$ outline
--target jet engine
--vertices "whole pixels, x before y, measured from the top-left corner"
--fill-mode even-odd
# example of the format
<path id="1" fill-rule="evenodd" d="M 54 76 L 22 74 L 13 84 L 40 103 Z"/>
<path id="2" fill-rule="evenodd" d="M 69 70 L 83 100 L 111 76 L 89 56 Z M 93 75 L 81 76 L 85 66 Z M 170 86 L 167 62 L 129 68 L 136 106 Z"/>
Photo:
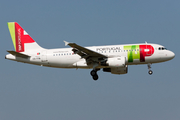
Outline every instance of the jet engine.
<path id="1" fill-rule="evenodd" d="M 125 57 L 112 57 L 114 58 L 109 58 L 106 60 L 102 62 L 101 63 L 102 66 L 117 67 L 125 67 Z"/>
<path id="2" fill-rule="evenodd" d="M 106 72 L 111 72 L 113 74 L 126 74 L 128 71 L 128 66 L 127 65 L 124 67 L 115 67 L 107 68 L 103 68 L 103 71 Z"/>

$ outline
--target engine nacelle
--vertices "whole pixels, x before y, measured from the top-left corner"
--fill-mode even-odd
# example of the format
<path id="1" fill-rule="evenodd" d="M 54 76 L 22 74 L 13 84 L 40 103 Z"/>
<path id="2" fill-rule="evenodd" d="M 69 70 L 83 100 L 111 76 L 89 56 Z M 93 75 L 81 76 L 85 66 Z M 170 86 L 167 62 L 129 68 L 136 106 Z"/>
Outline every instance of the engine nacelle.
<path id="1" fill-rule="evenodd" d="M 106 72 L 111 72 L 113 74 L 126 74 L 128 71 L 128 66 L 127 65 L 124 67 L 117 67 L 107 68 L 103 68 L 103 71 Z"/>
<path id="2" fill-rule="evenodd" d="M 115 57 L 111 58 L 108 58 L 106 64 L 110 67 L 125 67 L 125 57 Z"/>

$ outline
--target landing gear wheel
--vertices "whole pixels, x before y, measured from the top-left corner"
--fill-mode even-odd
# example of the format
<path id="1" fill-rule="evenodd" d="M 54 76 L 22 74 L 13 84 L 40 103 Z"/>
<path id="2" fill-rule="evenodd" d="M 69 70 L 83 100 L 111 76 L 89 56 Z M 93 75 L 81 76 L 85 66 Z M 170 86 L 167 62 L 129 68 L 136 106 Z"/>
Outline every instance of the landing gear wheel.
<path id="1" fill-rule="evenodd" d="M 99 78 L 97 74 L 93 76 L 93 78 L 95 81 L 99 79 L 97 78 Z"/>
<path id="2" fill-rule="evenodd" d="M 149 75 L 152 75 L 154 73 L 152 72 L 154 71 L 150 70 L 148 71 Z"/>
<path id="3" fill-rule="evenodd" d="M 97 74 L 97 70 L 92 70 L 90 73 L 92 77 L 94 80 L 98 80 L 98 78 L 99 78 Z"/>
<path id="4" fill-rule="evenodd" d="M 93 70 L 89 73 L 93 76 L 97 75 L 97 71 Z"/>
<path id="5" fill-rule="evenodd" d="M 151 65 L 153 64 L 149 63 L 147 64 L 149 71 L 148 72 L 150 76 L 151 74 L 152 76 L 153 72 L 151 69 Z"/>

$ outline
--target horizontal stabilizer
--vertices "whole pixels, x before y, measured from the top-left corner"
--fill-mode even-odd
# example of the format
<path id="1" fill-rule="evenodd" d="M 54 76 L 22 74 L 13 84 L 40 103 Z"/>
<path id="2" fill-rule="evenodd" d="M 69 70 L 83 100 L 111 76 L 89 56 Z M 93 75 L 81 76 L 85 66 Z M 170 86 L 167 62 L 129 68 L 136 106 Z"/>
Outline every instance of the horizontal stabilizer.
<path id="1" fill-rule="evenodd" d="M 17 52 L 13 51 L 6 51 L 13 55 L 19 57 L 25 58 L 29 58 L 31 56 L 28 56 L 28 55 Z"/>

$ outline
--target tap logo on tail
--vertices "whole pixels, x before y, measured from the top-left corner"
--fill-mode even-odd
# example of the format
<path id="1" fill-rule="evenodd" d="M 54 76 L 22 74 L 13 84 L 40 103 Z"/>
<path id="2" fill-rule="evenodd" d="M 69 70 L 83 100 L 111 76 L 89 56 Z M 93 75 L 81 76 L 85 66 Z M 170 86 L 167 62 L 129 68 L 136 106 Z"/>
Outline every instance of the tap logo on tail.
<path id="1" fill-rule="evenodd" d="M 18 23 L 14 22 L 8 22 L 8 24 L 7 22 L 10 33 L 14 46 L 16 52 L 24 52 L 25 43 L 31 43 L 35 42 L 28 34 Z"/>

